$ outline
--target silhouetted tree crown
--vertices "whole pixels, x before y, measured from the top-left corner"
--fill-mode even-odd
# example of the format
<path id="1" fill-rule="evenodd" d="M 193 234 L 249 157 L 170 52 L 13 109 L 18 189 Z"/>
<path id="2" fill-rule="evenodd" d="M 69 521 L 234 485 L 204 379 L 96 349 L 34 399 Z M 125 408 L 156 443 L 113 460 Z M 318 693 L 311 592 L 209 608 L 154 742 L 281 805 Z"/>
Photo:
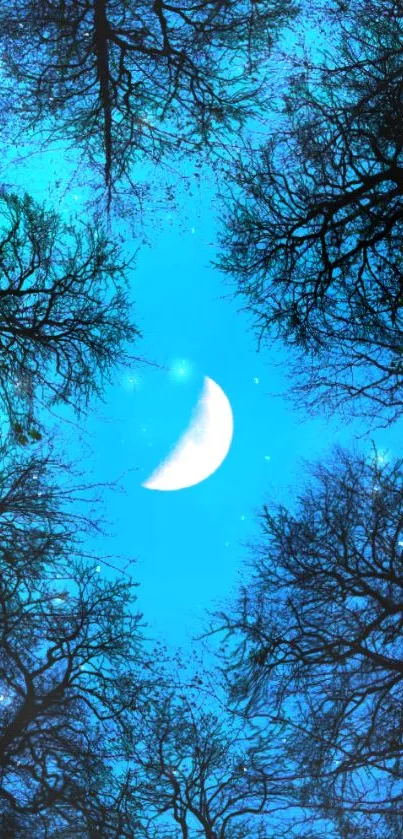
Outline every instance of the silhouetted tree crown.
<path id="1" fill-rule="evenodd" d="M 88 224 L 76 229 L 62 222 L 56 213 L 36 203 L 28 196 L 20 197 L 3 193 L 0 197 L 0 400 L 22 443 L 28 442 L 27 429 L 35 425 L 35 400 L 49 404 L 61 401 L 71 402 L 77 410 L 86 405 L 91 394 L 101 394 L 102 385 L 119 363 L 128 363 L 130 356 L 127 344 L 140 334 L 130 320 L 130 308 L 126 286 L 125 268 L 117 247 L 108 241 L 104 232 Z"/>
<path id="2" fill-rule="evenodd" d="M 151 710 L 145 717 L 137 752 L 139 779 L 136 790 L 138 798 L 142 803 L 142 819 L 148 839 L 231 839 L 258 839 L 264 836 L 264 815 L 275 810 L 274 802 L 283 791 L 281 782 L 277 784 L 272 763 L 267 769 L 264 750 L 256 733 L 228 715 L 226 709 L 214 702 L 208 688 L 211 678 L 204 679 L 199 671 L 190 684 L 173 686 L 165 680 L 160 689 L 155 691 Z M 181 668 L 173 670 L 173 681 L 180 682 Z"/>
<path id="3" fill-rule="evenodd" d="M 263 538 L 252 556 L 250 581 L 242 589 L 236 610 L 220 616 L 232 640 L 232 659 L 227 662 L 233 697 L 252 712 L 276 718 L 284 727 L 284 759 L 294 762 L 305 780 L 301 802 L 323 816 L 342 814 L 359 836 L 399 836 L 403 825 L 401 802 L 403 783 L 403 732 L 401 724 L 401 706 L 403 698 L 403 668 L 401 658 L 401 637 L 403 622 L 402 578 L 403 546 L 403 461 L 386 462 L 380 454 L 368 459 L 339 451 L 331 464 L 316 467 L 311 485 L 300 494 L 295 510 L 269 503 L 262 513 Z"/>
<path id="4" fill-rule="evenodd" d="M 123 574 L 113 582 L 104 579 L 105 566 L 97 566 L 98 557 L 82 553 L 81 541 L 91 522 L 77 514 L 73 492 L 69 513 L 65 504 L 68 492 L 63 485 L 63 464 L 59 464 L 56 477 L 52 462 L 37 453 L 27 460 L 11 455 L 9 445 L 7 454 L 2 450 L 2 463 L 7 462 L 0 479 L 0 820 L 1 836 L 40 839 L 50 836 L 75 836 L 136 839 L 137 813 L 131 790 L 125 735 L 127 725 L 133 726 L 143 689 L 148 696 L 150 683 L 141 633 L 141 617 L 135 610 L 135 583 Z M 61 483 L 59 491 L 54 482 L 55 476 Z"/>
<path id="5" fill-rule="evenodd" d="M 293 14 L 293 3 L 274 0 L 231 2 L 227 0 L 203 0 L 196 4 L 187 0 L 144 0 L 134 3 L 127 0 L 59 0 L 50 4 L 41 0 L 16 0 L 12 10 L 7 2 L 0 3 L 0 35 L 4 68 L 12 87 L 18 81 L 13 107 L 23 124 L 37 125 L 44 118 L 47 126 L 84 147 L 89 161 L 99 165 L 103 158 L 104 177 L 110 198 L 112 185 L 123 175 L 130 176 L 131 163 L 146 158 L 157 162 L 166 151 L 186 151 L 225 136 L 256 108 L 257 85 L 253 74 L 259 54 L 267 52 L 278 27 Z"/>
<path id="6" fill-rule="evenodd" d="M 296 350 L 291 389 L 305 406 L 325 405 L 331 410 L 346 406 L 350 411 L 388 423 L 402 414 L 403 288 L 402 258 L 403 232 L 403 100 L 402 45 L 403 19 L 401 5 L 389 0 L 384 3 L 373 0 L 367 3 L 353 2 L 327 12 L 327 43 L 318 42 L 324 56 L 308 55 L 290 75 L 283 100 L 281 129 L 271 131 L 268 121 L 269 140 L 259 149 L 246 148 L 233 173 L 233 188 L 222 238 L 223 252 L 219 266 L 237 280 L 237 291 L 253 316 L 260 338 L 280 336 Z"/>

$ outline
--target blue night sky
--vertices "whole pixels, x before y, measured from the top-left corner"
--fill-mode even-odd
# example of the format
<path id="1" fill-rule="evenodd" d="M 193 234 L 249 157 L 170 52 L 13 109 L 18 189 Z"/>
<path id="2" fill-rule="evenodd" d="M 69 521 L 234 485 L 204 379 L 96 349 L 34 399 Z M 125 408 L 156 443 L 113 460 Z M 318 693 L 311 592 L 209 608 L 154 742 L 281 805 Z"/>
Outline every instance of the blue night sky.
<path id="1" fill-rule="evenodd" d="M 220 203 L 214 195 L 214 180 L 206 167 L 200 177 L 201 189 L 183 190 L 178 176 L 179 197 L 175 207 L 163 206 L 163 189 L 159 196 L 159 210 L 145 207 L 145 222 L 141 230 L 121 219 L 112 220 L 112 235 L 119 236 L 129 257 L 139 250 L 130 277 L 135 323 L 144 335 L 132 350 L 145 361 L 117 374 L 114 383 L 106 388 L 103 404 L 95 404 L 78 428 L 55 420 L 58 436 L 70 459 L 78 458 L 89 479 L 102 482 L 118 479 L 124 493 L 105 491 L 106 518 L 110 521 L 113 538 L 96 546 L 101 553 L 121 555 L 122 568 L 131 556 L 137 559 L 132 573 L 139 583 L 138 606 L 148 626 L 148 636 L 158 637 L 173 647 L 184 647 L 206 626 L 206 612 L 235 594 L 243 560 L 249 555 L 246 543 L 259 536 L 258 512 L 270 498 L 288 503 L 304 484 L 304 463 L 326 456 L 335 442 L 348 445 L 361 430 L 359 424 L 344 426 L 341 418 L 307 417 L 280 394 L 287 389 L 287 356 L 281 345 L 275 354 L 264 349 L 259 353 L 250 318 L 231 296 L 231 289 L 211 263 L 215 257 Z M 234 432 L 231 448 L 220 468 L 206 480 L 190 488 L 171 492 L 152 491 L 140 485 L 167 456 L 187 427 L 207 375 L 225 391 L 233 410 Z M 60 170 L 61 151 L 28 158 L 19 168 L 20 184 L 39 200 L 49 198 L 63 215 L 86 219 L 86 188 L 72 184 L 68 189 L 68 159 L 63 160 L 63 191 L 55 194 L 54 181 Z M 371 440 L 392 454 L 397 451 L 397 426 L 392 430 L 374 432 L 355 444 L 370 450 Z M 187 376 L 175 375 L 179 362 L 186 361 Z M 107 576 L 115 572 L 101 563 L 102 572 Z"/>

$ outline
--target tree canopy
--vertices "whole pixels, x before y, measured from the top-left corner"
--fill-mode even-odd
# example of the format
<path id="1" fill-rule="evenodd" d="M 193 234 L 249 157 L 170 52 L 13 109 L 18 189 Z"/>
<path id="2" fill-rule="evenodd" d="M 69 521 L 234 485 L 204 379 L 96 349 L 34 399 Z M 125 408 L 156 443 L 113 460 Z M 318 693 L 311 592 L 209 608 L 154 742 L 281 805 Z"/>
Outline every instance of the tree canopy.
<path id="1" fill-rule="evenodd" d="M 129 345 L 140 335 L 130 316 L 126 264 L 106 225 L 65 223 L 59 214 L 29 196 L 0 190 L 0 405 L 11 429 L 7 438 L 0 427 L 0 833 L 9 839 L 277 839 L 399 839 L 403 833 L 403 668 L 401 650 L 403 622 L 403 461 L 336 450 L 330 462 L 316 465 L 293 507 L 267 502 L 261 513 L 262 537 L 252 552 L 250 578 L 241 587 L 238 599 L 219 613 L 211 631 L 225 635 L 220 651 L 225 689 L 213 668 L 208 677 L 195 660 L 189 683 L 179 654 L 170 658 L 160 641 L 151 649 L 137 608 L 136 583 L 123 569 L 109 580 L 100 556 L 86 548 L 89 529 L 99 527 L 96 517 L 82 513 L 82 491 L 69 484 L 70 470 L 41 444 L 41 409 L 64 401 L 80 411 L 110 378 L 117 365 L 131 362 Z M 403 338 L 403 11 L 398 0 L 339 0 L 324 7 L 330 37 L 292 63 L 275 124 L 260 149 L 246 141 L 231 173 L 220 269 L 236 278 L 238 293 L 254 315 L 260 339 L 280 337 L 295 353 L 293 393 L 308 407 L 344 408 L 388 424 L 402 415 Z M 27 129 L 78 145 L 106 188 L 107 210 L 121 181 L 135 187 L 134 164 L 233 143 L 234 134 L 269 103 L 265 63 L 278 29 L 296 12 L 291 0 L 139 0 L 0 0 L 1 104 L 16 134 Z"/>
<path id="2" fill-rule="evenodd" d="M 61 221 L 56 212 L 38 204 L 29 197 L 2 193 L 0 200 L 0 400 L 22 443 L 27 442 L 38 418 L 37 408 L 39 403 L 53 404 L 59 401 L 70 402 L 77 410 L 86 405 L 90 396 L 101 393 L 103 384 L 118 364 L 128 363 L 130 356 L 128 344 L 140 334 L 130 320 L 130 306 L 126 285 L 125 266 L 116 245 L 109 242 L 104 231 L 88 224 L 75 228 Z"/>
<path id="3" fill-rule="evenodd" d="M 340 4 L 333 10 L 337 23 L 332 29 L 332 10 L 327 12 L 328 42 L 304 56 L 290 73 L 283 97 L 281 127 L 273 132 L 268 124 L 268 141 L 258 150 L 247 145 L 233 172 L 233 187 L 221 241 L 223 248 L 219 266 L 236 280 L 237 291 L 254 317 L 260 338 L 280 336 L 295 349 L 291 391 L 308 407 L 324 405 L 332 410 L 341 408 L 388 423 L 402 414 L 402 360 L 403 340 L 402 303 L 403 135 L 401 130 L 403 101 L 402 48 L 403 17 L 400 4 L 389 0 L 385 3 L 373 2 Z"/>
<path id="4" fill-rule="evenodd" d="M 265 505 L 261 517 L 263 535 L 251 558 L 252 574 L 243 588 L 236 608 L 221 615 L 221 625 L 226 627 L 232 642 L 232 658 L 226 660 L 233 698 L 250 712 L 277 719 L 284 727 L 284 759 L 293 761 L 301 780 L 301 806 L 312 808 L 318 819 L 329 816 L 340 820 L 348 836 L 399 837 L 402 827 L 403 743 L 401 721 L 403 670 L 401 661 L 403 524 L 402 460 L 385 462 L 377 455 L 370 459 L 340 450 L 329 464 L 316 466 L 311 484 L 302 492 L 293 511 L 281 505 Z"/>
<path id="5" fill-rule="evenodd" d="M 129 723 L 133 727 L 141 694 L 150 690 L 151 677 L 147 674 L 141 631 L 141 616 L 134 610 L 135 584 L 131 578 L 122 574 L 114 581 L 104 580 L 97 558 L 83 554 L 79 539 L 91 523 L 83 517 L 78 520 L 73 492 L 71 513 L 65 508 L 66 492 L 54 484 L 54 465 L 37 453 L 28 459 L 7 454 L 8 469 L 3 472 L 0 481 L 0 606 L 0 762 L 1 766 L 0 805 L 2 835 L 12 837 L 79 836 L 101 836 L 135 838 L 137 821 L 135 799 L 131 793 L 130 774 L 125 747 L 125 732 Z"/>
<path id="6" fill-rule="evenodd" d="M 123 0 L 59 0 L 50 4 L 44 0 L 16 0 L 12 10 L 7 2 L 0 2 L 0 42 L 2 46 L 2 72 L 9 78 L 13 112 L 23 124 L 36 127 L 43 120 L 43 127 L 84 147 L 88 162 L 102 168 L 110 202 L 112 185 L 124 175 L 130 178 L 132 162 L 145 159 L 160 161 L 164 153 L 175 151 L 176 156 L 226 135 L 257 107 L 258 86 L 253 73 L 259 53 L 269 50 L 277 29 L 293 12 L 293 3 L 268 0 L 258 3 L 248 0 L 235 4 L 227 0 L 174 0 L 144 0 L 134 3 Z"/>
<path id="7" fill-rule="evenodd" d="M 281 786 L 273 771 L 268 771 L 264 763 L 265 755 L 256 733 L 229 715 L 225 707 L 212 700 L 207 687 L 210 677 L 204 686 L 200 671 L 194 676 L 190 684 L 180 685 L 180 669 L 174 661 L 173 680 L 177 682 L 174 689 L 167 679 L 160 690 L 156 690 L 150 712 L 143 717 L 143 725 L 136 752 L 139 771 L 139 781 L 136 788 L 138 799 L 141 803 L 146 836 L 150 839 L 239 839 L 264 837 L 264 818 Z M 215 685 L 218 694 L 218 678 Z"/>

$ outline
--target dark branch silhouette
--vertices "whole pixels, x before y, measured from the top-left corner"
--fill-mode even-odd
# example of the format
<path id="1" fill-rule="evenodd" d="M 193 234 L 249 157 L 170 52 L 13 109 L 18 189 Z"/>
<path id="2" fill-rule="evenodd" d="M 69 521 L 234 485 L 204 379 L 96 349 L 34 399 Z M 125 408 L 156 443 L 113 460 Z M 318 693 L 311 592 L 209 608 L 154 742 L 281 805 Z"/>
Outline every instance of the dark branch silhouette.
<path id="1" fill-rule="evenodd" d="M 125 733 L 144 691 L 148 694 L 150 677 L 145 678 L 145 663 L 140 626 L 141 616 L 133 610 L 135 593 L 133 580 L 122 577 L 112 582 L 104 581 L 96 565 L 97 557 L 82 556 L 79 539 L 91 523 L 70 516 L 65 507 L 66 491 L 49 484 L 49 463 L 37 455 L 29 460 L 16 459 L 2 475 L 0 483 L 0 720 L 0 824 L 3 836 L 16 837 L 74 836 L 135 839 L 138 820 L 125 753 Z M 19 499 L 25 497 L 25 508 Z"/>
<path id="2" fill-rule="evenodd" d="M 167 152 L 179 155 L 209 143 L 217 136 L 224 137 L 258 107 L 255 100 L 258 86 L 253 74 L 260 53 L 269 49 L 276 31 L 293 13 L 292 3 L 269 0 L 259 3 L 248 0 L 235 4 L 227 0 L 210 0 L 171 2 L 167 0 L 144 0 L 134 3 L 123 0 L 59 0 L 50 4 L 44 0 L 16 0 L 12 10 L 6 2 L 0 2 L 0 26 L 3 72 L 8 74 L 12 109 L 23 125 L 38 127 L 38 121 L 45 120 L 42 127 L 82 145 L 91 163 L 102 167 L 110 204 L 112 186 L 123 176 L 129 176 L 132 163 L 145 158 L 157 162 Z"/>
<path id="3" fill-rule="evenodd" d="M 277 782 L 272 768 L 267 770 L 258 737 L 239 721 L 218 710 L 202 690 L 203 677 L 194 676 L 191 684 L 173 689 L 166 683 L 154 697 L 150 713 L 144 717 L 143 728 L 138 751 L 138 764 L 142 771 L 136 788 L 138 797 L 142 803 L 146 833 L 148 839 L 218 839 L 258 839 L 264 836 L 264 815 L 282 787 L 281 781 Z"/>
<path id="4" fill-rule="evenodd" d="M 403 667 L 401 657 L 401 638 L 403 622 L 402 576 L 403 522 L 402 461 L 386 463 L 377 454 L 372 460 L 338 451 L 332 463 L 314 469 L 315 480 L 301 496 L 294 513 L 279 505 L 266 505 L 262 515 L 263 538 L 252 559 L 253 576 L 243 590 L 235 613 L 220 616 L 232 639 L 233 661 L 227 660 L 233 697 L 255 713 L 274 715 L 284 726 L 287 736 L 284 753 L 298 768 L 305 781 L 301 803 L 317 810 L 319 815 L 341 816 L 361 836 L 398 837 L 402 831 L 403 743 L 401 708 L 403 689 Z"/>
<path id="5" fill-rule="evenodd" d="M 87 225 L 78 230 L 63 223 L 56 213 L 37 204 L 28 196 L 21 198 L 3 193 L 0 197 L 0 401 L 22 443 L 28 442 L 27 428 L 35 427 L 35 399 L 51 405 L 59 401 L 71 402 L 77 410 L 86 405 L 90 396 L 101 393 L 103 383 L 119 363 L 126 364 L 130 359 L 127 343 L 140 334 L 130 321 L 130 307 L 126 290 L 125 268 L 115 245 L 109 244 L 103 231 Z"/>
<path id="6" fill-rule="evenodd" d="M 234 172 L 234 188 L 222 241 L 224 252 L 219 266 L 237 280 L 237 290 L 254 316 L 260 338 L 281 336 L 296 352 L 291 390 L 305 406 L 326 405 L 331 411 L 346 406 L 353 412 L 387 423 L 402 415 L 403 277 L 401 254 L 403 242 L 403 103 L 402 44 L 403 20 L 400 3 L 372 1 L 366 4 L 352 3 L 336 19 L 336 34 L 329 28 L 329 50 L 320 64 L 308 56 L 291 75 L 283 104 L 283 125 L 260 150 L 246 149 Z"/>

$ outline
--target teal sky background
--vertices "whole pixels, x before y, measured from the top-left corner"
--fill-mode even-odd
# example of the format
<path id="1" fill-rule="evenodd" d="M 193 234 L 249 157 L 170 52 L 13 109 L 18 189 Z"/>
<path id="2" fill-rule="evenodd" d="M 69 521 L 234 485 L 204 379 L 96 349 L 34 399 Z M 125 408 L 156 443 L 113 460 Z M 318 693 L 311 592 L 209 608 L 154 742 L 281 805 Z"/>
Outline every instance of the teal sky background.
<path id="1" fill-rule="evenodd" d="M 211 263 L 216 254 L 218 204 L 211 175 L 206 167 L 201 173 L 201 187 L 183 190 L 181 179 L 171 175 L 171 181 L 179 190 L 177 205 L 163 207 L 163 176 L 155 181 L 157 208 L 153 207 L 153 194 L 145 204 L 143 228 L 134 213 L 130 220 L 112 219 L 112 235 L 120 237 L 126 254 L 131 255 L 139 248 L 135 266 L 129 275 L 135 322 L 144 335 L 132 351 L 154 365 L 134 364 L 131 370 L 117 372 L 113 384 L 106 388 L 103 404 L 93 404 L 91 413 L 76 427 L 54 420 L 61 443 L 72 459 L 77 458 L 90 480 L 111 481 L 119 477 L 124 493 L 105 492 L 105 510 L 115 536 L 105 544 L 98 540 L 99 551 L 121 555 L 122 568 L 129 557 L 137 557 L 134 574 L 139 583 L 138 604 L 149 627 L 148 633 L 174 646 L 186 646 L 205 624 L 206 609 L 212 609 L 235 594 L 243 559 L 249 554 L 246 544 L 259 536 L 257 516 L 264 502 L 282 500 L 285 504 L 304 486 L 303 460 L 311 461 L 327 455 L 335 441 L 347 445 L 365 429 L 362 423 L 345 426 L 340 418 L 308 417 L 276 393 L 287 390 L 287 354 L 280 345 L 275 353 L 264 350 L 258 353 L 249 315 L 239 310 L 241 303 L 229 297 L 231 289 Z M 216 473 L 198 485 L 180 491 L 162 492 L 147 490 L 140 485 L 161 462 L 186 429 L 206 375 L 222 386 L 231 404 L 234 418 L 234 436 L 228 456 Z M 60 150 L 30 156 L 11 173 L 10 181 L 25 189 L 79 224 L 87 219 L 85 174 L 74 175 L 68 188 L 70 159 Z M 370 451 L 370 440 L 398 455 L 399 428 L 396 424 L 391 430 L 374 432 L 358 444 Z M 171 373 L 179 360 L 185 360 L 190 374 L 182 378 Z M 114 574 L 113 570 L 101 563 L 101 573 Z"/>

